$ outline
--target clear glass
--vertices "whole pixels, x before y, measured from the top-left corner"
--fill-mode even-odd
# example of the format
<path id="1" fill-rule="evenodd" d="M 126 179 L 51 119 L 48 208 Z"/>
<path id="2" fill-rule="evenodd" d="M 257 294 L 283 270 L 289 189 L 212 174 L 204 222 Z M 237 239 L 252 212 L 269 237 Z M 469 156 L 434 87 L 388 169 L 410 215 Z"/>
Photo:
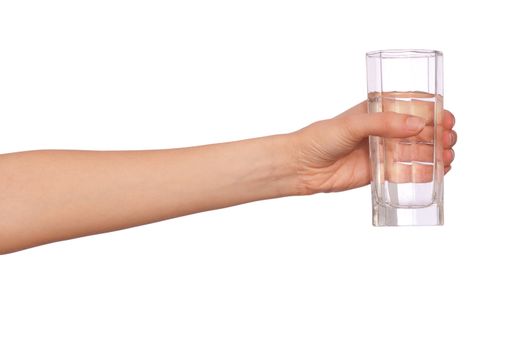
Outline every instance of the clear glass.
<path id="1" fill-rule="evenodd" d="M 426 126 L 418 136 L 407 138 L 394 138 L 370 137 L 370 158 L 372 173 L 372 220 L 374 226 L 443 225 L 443 162 L 442 127 L 443 105 L 443 56 L 441 52 L 433 50 L 382 50 L 367 53 L 368 109 L 369 113 L 380 112 L 395 112 L 409 114 L 426 119 Z"/>

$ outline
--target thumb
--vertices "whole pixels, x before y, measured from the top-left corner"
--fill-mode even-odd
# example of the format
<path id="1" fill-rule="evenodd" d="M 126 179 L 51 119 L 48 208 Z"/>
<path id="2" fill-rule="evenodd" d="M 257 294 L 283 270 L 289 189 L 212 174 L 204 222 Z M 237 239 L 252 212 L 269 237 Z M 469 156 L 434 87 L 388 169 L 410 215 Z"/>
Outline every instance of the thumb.
<path id="1" fill-rule="evenodd" d="M 346 126 L 353 138 L 358 140 L 369 136 L 394 137 L 399 138 L 417 135 L 425 126 L 426 122 L 424 118 L 392 112 L 379 112 L 377 113 L 365 113 L 346 116 L 345 119 Z"/>

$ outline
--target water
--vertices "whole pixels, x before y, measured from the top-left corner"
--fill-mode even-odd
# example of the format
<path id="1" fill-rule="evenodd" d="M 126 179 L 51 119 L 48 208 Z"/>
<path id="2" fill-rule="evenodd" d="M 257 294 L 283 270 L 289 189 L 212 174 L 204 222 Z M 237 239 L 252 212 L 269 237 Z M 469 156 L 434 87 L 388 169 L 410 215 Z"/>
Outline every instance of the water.
<path id="1" fill-rule="evenodd" d="M 370 156 L 372 163 L 372 191 L 374 207 L 378 206 L 396 209 L 414 209 L 435 206 L 442 201 L 442 179 L 443 173 L 442 150 L 442 96 L 421 92 L 387 92 L 382 93 L 371 93 L 368 97 L 368 107 L 370 112 L 377 112 L 388 111 L 414 115 L 425 119 L 426 125 L 419 135 L 408 138 L 392 138 L 370 137 Z"/>

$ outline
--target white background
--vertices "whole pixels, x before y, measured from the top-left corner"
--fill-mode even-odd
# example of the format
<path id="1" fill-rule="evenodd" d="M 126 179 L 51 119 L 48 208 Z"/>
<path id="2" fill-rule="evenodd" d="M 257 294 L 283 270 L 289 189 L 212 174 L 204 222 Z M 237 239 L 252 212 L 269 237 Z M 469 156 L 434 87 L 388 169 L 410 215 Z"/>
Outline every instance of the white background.
<path id="1" fill-rule="evenodd" d="M 7 349 L 511 349 L 527 348 L 527 244 L 524 203 L 526 192 L 524 185 L 526 44 L 527 25 L 518 1 L 482 2 L 370 1 L 48 1 L 0 0 L 0 153 L 34 149 L 147 149 L 181 147 L 294 131 L 318 119 L 331 117 L 366 98 L 364 52 L 384 48 L 426 48 L 442 50 L 445 56 L 445 105 L 456 115 L 459 138 L 453 170 L 445 180 L 445 226 L 428 228 L 372 228 L 369 187 L 342 193 L 271 200 L 190 216 L 98 236 L 57 243 L 0 257 L 0 348 Z"/>

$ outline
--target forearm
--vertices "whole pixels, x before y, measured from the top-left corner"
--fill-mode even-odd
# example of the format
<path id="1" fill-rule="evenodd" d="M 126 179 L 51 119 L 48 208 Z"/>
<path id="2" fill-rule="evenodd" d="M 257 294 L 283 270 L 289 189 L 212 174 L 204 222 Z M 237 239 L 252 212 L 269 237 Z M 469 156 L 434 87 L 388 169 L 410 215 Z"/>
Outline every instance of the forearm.
<path id="1" fill-rule="evenodd" d="M 268 137 L 218 144 L 178 149 L 135 151 L 64 151 L 56 150 L 34 151 L 0 155 L 0 252 L 9 252 L 45 243 L 130 227 L 203 211 L 235 205 L 257 200 L 298 194 L 297 183 L 289 135 L 278 135 Z"/>

